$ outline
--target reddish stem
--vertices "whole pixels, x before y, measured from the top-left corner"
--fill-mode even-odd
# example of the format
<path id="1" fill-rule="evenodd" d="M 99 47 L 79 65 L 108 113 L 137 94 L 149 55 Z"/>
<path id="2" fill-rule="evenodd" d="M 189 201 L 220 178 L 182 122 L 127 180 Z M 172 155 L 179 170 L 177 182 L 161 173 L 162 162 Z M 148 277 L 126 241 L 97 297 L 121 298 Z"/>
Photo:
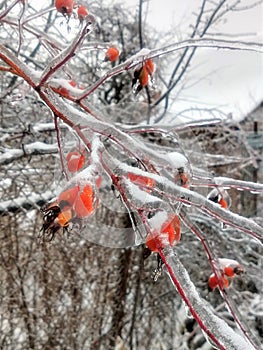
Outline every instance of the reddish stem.
<path id="1" fill-rule="evenodd" d="M 4 18 L 17 3 L 21 1 L 20 0 L 16 0 L 1 14 L 0 15 L 0 19 L 1 21 L 3 17 Z"/>
<path id="2" fill-rule="evenodd" d="M 166 267 L 168 272 L 180 295 L 185 303 L 189 309 L 189 310 L 194 318 L 198 323 L 200 327 L 209 337 L 219 348 L 221 350 L 227 350 L 218 340 L 214 335 L 206 326 L 195 310 L 188 298 L 183 288 L 176 277 L 172 268 L 167 261 L 165 254 L 164 254 L 162 249 L 158 249 L 158 252 L 162 260 Z"/>
<path id="3" fill-rule="evenodd" d="M 181 212 L 179 215 L 182 220 L 187 227 L 198 237 L 201 242 L 203 246 L 211 266 L 214 273 L 218 280 L 220 280 L 220 276 L 218 275 L 218 271 L 213 262 L 214 258 L 213 257 L 210 249 L 205 239 L 201 233 L 196 226 L 192 224 L 186 219 L 185 215 L 186 214 Z M 234 319 L 237 324 L 240 328 L 244 335 L 251 344 L 253 346 L 256 348 L 256 346 L 248 334 L 246 329 L 243 326 L 241 322 L 235 312 L 225 291 L 222 287 L 220 283 L 219 283 L 218 287 L 220 291 L 220 293 L 228 307 L 230 313 Z"/>

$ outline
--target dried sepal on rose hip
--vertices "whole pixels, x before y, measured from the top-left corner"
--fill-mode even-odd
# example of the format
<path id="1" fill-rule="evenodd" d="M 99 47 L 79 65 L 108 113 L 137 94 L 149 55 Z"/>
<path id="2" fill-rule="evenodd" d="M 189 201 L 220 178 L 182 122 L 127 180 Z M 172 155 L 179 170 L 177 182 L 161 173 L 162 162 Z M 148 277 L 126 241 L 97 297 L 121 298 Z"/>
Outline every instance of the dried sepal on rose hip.
<path id="1" fill-rule="evenodd" d="M 72 15 L 75 4 L 75 1 L 73 0 L 55 0 L 55 6 L 58 12 L 60 13 L 64 16 L 69 18 Z"/>
<path id="2" fill-rule="evenodd" d="M 208 194 L 207 199 L 214 202 L 215 203 L 219 204 L 222 208 L 227 209 L 231 206 L 231 199 L 227 191 L 223 188 L 219 187 L 214 189 Z"/>
<path id="3" fill-rule="evenodd" d="M 154 72 L 155 67 L 154 64 L 151 59 L 148 59 L 144 61 L 141 67 L 137 68 L 134 72 L 134 74 L 132 82 L 132 87 L 135 87 L 135 93 L 136 93 L 140 92 L 143 88 L 147 86 L 149 82 L 149 76 L 151 79 Z"/>
<path id="4" fill-rule="evenodd" d="M 73 183 L 67 188 L 62 191 L 56 199 L 46 205 L 41 209 L 43 213 L 42 237 L 52 240 L 57 232 L 61 229 L 66 230 L 70 223 L 79 223 L 84 219 L 92 215 L 97 208 L 99 203 L 96 184 L 87 183 L 83 183 Z"/>

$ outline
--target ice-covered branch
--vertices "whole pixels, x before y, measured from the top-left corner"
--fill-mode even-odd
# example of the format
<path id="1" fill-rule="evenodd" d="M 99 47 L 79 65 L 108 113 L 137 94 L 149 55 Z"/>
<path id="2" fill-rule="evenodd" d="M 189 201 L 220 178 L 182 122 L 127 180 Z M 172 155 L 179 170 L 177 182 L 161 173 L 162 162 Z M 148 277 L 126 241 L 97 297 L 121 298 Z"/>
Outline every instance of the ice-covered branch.
<path id="1" fill-rule="evenodd" d="M 135 169 L 138 175 L 143 175 L 154 180 L 158 189 L 162 195 L 167 197 L 172 203 L 178 201 L 184 203 L 188 205 L 192 205 L 207 214 L 221 221 L 250 235 L 261 242 L 263 241 L 263 227 L 262 227 L 252 220 L 231 212 L 222 208 L 217 204 L 209 200 L 205 197 L 197 193 L 186 188 L 183 188 L 175 184 L 168 179 L 161 176 Z M 124 167 L 120 167 L 124 174 L 127 174 L 127 171 L 134 171 L 134 168 L 126 165 Z"/>
<path id="2" fill-rule="evenodd" d="M 61 52 L 53 59 L 51 61 L 47 66 L 42 74 L 41 78 L 38 85 L 41 86 L 61 67 L 67 63 L 69 59 L 75 55 L 77 50 L 81 45 L 87 34 L 91 31 L 93 26 L 95 22 L 95 18 L 90 15 L 85 18 L 85 23 L 74 40 L 73 41 L 68 47 Z"/>
<path id="3" fill-rule="evenodd" d="M 164 157 L 154 150 L 135 139 L 108 123 L 100 121 L 91 116 L 79 111 L 75 108 L 66 104 L 51 91 L 47 90 L 48 95 L 43 97 L 50 106 L 56 115 L 61 115 L 63 121 L 73 128 L 86 144 L 85 130 L 105 136 L 118 145 L 125 152 L 131 156 L 143 162 L 145 158 L 163 161 Z M 178 201 L 195 206 L 202 211 L 219 220 L 246 233 L 259 240 L 262 241 L 263 228 L 257 224 L 252 220 L 231 212 L 222 208 L 218 205 L 207 199 L 203 196 L 193 191 L 176 185 L 167 178 L 149 172 L 145 172 L 138 170 L 145 174 L 140 175 L 143 175 L 154 180 L 159 192 L 168 196 L 170 201 Z M 128 170 L 133 172 L 135 168 L 125 165 L 124 174 Z"/>
<path id="4" fill-rule="evenodd" d="M 189 310 L 201 328 L 210 338 L 217 347 L 222 350 L 244 350 L 255 349 L 253 346 L 226 324 L 223 320 L 216 316 L 214 311 L 208 303 L 203 299 L 199 295 L 186 270 L 180 261 L 176 253 L 171 248 L 163 250 L 159 249 L 159 253 L 168 271 L 170 277 L 178 292 L 181 296 Z"/>
<path id="5" fill-rule="evenodd" d="M 197 225 L 192 223 L 192 218 L 187 217 L 185 210 L 181 210 L 180 217 L 184 223 L 198 238 L 201 242 L 203 246 L 210 264 L 214 274 L 220 281 L 221 276 L 221 272 L 217 265 L 218 265 L 218 257 L 214 256 L 208 242 L 209 242 L 205 234 L 201 231 Z M 253 341 L 248 333 L 248 327 L 245 328 L 241 321 L 241 317 L 240 317 L 237 309 L 233 303 L 232 303 L 223 287 L 219 284 L 218 286 L 220 293 L 224 300 L 227 306 L 230 313 L 234 319 L 236 323 L 241 330 L 246 339 L 250 342 L 252 346 L 255 346 Z"/>
<path id="6" fill-rule="evenodd" d="M 194 182 L 194 186 L 202 187 L 219 186 L 224 187 L 225 189 L 229 188 L 233 188 L 238 190 L 243 191 L 245 190 L 255 194 L 263 193 L 263 184 L 249 181 L 245 181 L 226 177 L 214 177 L 208 180 L 210 181 L 199 182 L 196 179 Z"/>
<path id="7" fill-rule="evenodd" d="M 20 3 L 20 0 L 16 0 L 6 8 L 0 15 L 0 20 L 2 20 L 12 9 L 19 1 Z"/>
<path id="8" fill-rule="evenodd" d="M 0 59 L 1 59 L 9 66 L 13 68 L 17 75 L 21 76 L 29 85 L 34 87 L 38 79 L 38 74 L 24 63 L 20 60 L 3 45 L 0 44 Z"/>
<path id="9" fill-rule="evenodd" d="M 220 124 L 222 124 L 222 119 L 216 118 L 212 118 L 214 119 L 207 119 L 196 121 L 195 120 L 187 122 L 179 123 L 174 126 L 162 123 L 162 125 L 160 126 L 144 124 L 136 125 L 125 124 L 121 124 L 120 127 L 130 133 L 156 132 L 159 132 L 163 130 L 167 133 L 168 132 L 177 132 L 179 131 L 192 129 L 199 128 L 202 126 L 206 126 L 209 125 L 214 126 Z"/>
<path id="10" fill-rule="evenodd" d="M 263 53 L 263 44 L 259 42 L 250 42 L 240 41 L 228 40 L 209 38 L 202 38 L 200 39 L 190 39 L 176 43 L 174 43 L 159 49 L 151 50 L 149 54 L 146 58 L 152 58 L 156 57 L 183 49 L 191 47 L 204 48 L 223 49 L 230 50 L 238 50 L 253 51 Z"/>
<path id="11" fill-rule="evenodd" d="M 237 50 L 254 51 L 259 52 L 263 52 L 263 44 L 255 42 L 251 42 L 235 41 L 219 39 L 207 38 L 203 38 L 199 39 L 191 39 L 171 44 L 162 48 L 153 50 L 143 49 L 135 55 L 131 57 L 123 63 L 116 66 L 110 70 L 93 85 L 86 89 L 84 91 L 78 98 L 79 101 L 88 96 L 92 93 L 108 79 L 125 71 L 133 68 L 140 63 L 145 60 L 151 58 L 157 57 L 174 52 L 180 50 L 188 48 L 209 48 L 216 49 Z"/>
<path id="12" fill-rule="evenodd" d="M 202 211 L 228 225 L 244 232 L 256 239 L 263 243 L 263 228 L 251 219 L 249 219 L 222 208 L 217 204 L 212 202 L 196 192 L 185 189 L 180 189 L 176 195 L 177 199 L 188 204 L 192 205 L 196 207 Z M 168 181 L 164 185 L 164 192 L 169 193 L 173 193 L 177 192 L 175 189 L 175 185 L 170 186 L 170 181 L 167 187 Z M 186 199 L 181 199 L 178 196 L 179 192 L 181 192 L 181 198 L 188 198 Z M 183 192 L 185 193 L 183 196 Z"/>

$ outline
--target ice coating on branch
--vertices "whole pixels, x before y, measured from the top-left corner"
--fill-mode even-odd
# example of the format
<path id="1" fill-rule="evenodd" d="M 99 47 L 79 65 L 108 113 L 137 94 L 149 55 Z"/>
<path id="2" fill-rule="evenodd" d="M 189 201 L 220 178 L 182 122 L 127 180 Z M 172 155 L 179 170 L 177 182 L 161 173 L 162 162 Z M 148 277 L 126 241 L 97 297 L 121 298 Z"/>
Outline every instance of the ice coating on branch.
<path id="1" fill-rule="evenodd" d="M 127 179 L 123 179 L 122 184 L 124 185 L 127 192 L 126 194 L 129 199 L 132 200 L 133 205 L 137 207 L 138 208 L 157 208 L 161 206 L 161 205 L 165 203 L 159 198 L 150 194 L 146 191 L 142 189 L 139 188 L 139 186 L 133 183 L 129 180 Z"/>
<path id="2" fill-rule="evenodd" d="M 168 267 L 169 265 L 169 275 L 189 308 L 195 312 L 197 317 L 195 317 L 201 328 L 205 331 L 209 331 L 221 345 L 220 349 L 231 350 L 254 350 L 256 349 L 239 334 L 229 327 L 227 323 L 215 315 L 214 311 L 208 303 L 208 302 L 201 298 L 198 293 L 186 270 L 172 249 L 166 249 L 164 253 L 166 262 L 164 263 Z"/>
<path id="3" fill-rule="evenodd" d="M 70 45 L 63 50 L 56 56 L 52 59 L 43 71 L 39 85 L 41 85 L 48 80 L 51 76 L 57 72 L 57 70 L 67 63 L 69 59 L 75 55 L 77 50 L 80 48 L 82 43 L 86 36 L 92 29 L 94 24 L 95 24 L 95 20 L 94 16 L 90 15 L 88 15 L 82 23 L 82 26 L 79 32 L 75 38 Z"/>
<path id="4" fill-rule="evenodd" d="M 144 48 L 142 49 L 138 52 L 129 58 L 129 60 L 135 60 L 145 57 L 143 56 L 147 56 L 150 52 L 150 49 Z"/>
<path id="5" fill-rule="evenodd" d="M 51 82 L 54 87 L 61 90 L 61 94 L 63 90 L 64 91 L 69 95 L 77 96 L 83 92 L 83 89 L 77 88 L 75 83 L 73 81 L 61 78 L 53 78 Z M 64 94 L 61 95 L 65 95 L 65 92 Z"/>
<path id="6" fill-rule="evenodd" d="M 92 149 L 90 159 L 91 159 L 91 163 L 97 165 L 95 166 L 99 167 L 101 166 L 100 157 L 100 153 L 103 151 L 104 147 L 102 143 L 98 137 L 94 137 L 93 141 L 92 142 Z"/>
<path id="7" fill-rule="evenodd" d="M 70 179 L 66 187 L 70 186 L 71 184 L 75 184 L 84 185 L 88 182 L 93 183 L 94 181 L 94 179 L 98 172 L 97 170 L 97 166 L 93 164 L 88 166 L 85 169 L 78 173 Z"/>
<path id="8" fill-rule="evenodd" d="M 127 59 L 124 63 L 124 65 L 128 65 L 132 63 L 136 64 L 137 63 L 142 61 L 145 57 L 146 56 L 150 54 L 151 50 L 147 49 L 148 48 L 144 48 L 142 49 L 138 52 Z"/>
<path id="9" fill-rule="evenodd" d="M 230 188 L 237 188 L 238 184 L 240 189 L 241 188 L 248 190 L 251 190 L 251 194 L 254 189 L 254 193 L 262 193 L 263 191 L 263 184 L 251 182 L 252 181 L 246 181 L 234 179 L 226 177 L 215 177 L 214 180 L 215 184 L 221 185 L 224 186 L 225 189 Z"/>
<path id="10" fill-rule="evenodd" d="M 175 198 L 184 197 L 194 206 L 198 208 L 205 213 L 209 212 L 214 217 L 219 218 L 229 225 L 243 231 L 260 242 L 262 242 L 262 227 L 252 220 L 223 209 L 218 205 L 208 200 L 202 195 L 188 189 L 176 185 L 166 177 L 162 177 L 158 174 L 149 174 L 148 176 L 155 180 L 157 191 L 159 188 Z M 162 157 L 157 157 L 153 149 L 151 153 L 149 147 L 144 147 L 133 138 L 108 123 L 96 120 L 89 114 L 85 114 L 69 104 L 66 105 L 62 99 L 57 96 L 52 91 L 48 91 L 48 96 L 52 103 L 56 105 L 60 112 L 70 116 L 75 125 L 88 125 L 87 130 L 92 130 L 106 136 L 110 136 L 118 139 L 131 152 L 137 156 L 146 155 L 154 159 L 159 159 Z M 119 169 L 127 172 L 130 171 L 139 172 L 139 170 L 125 164 Z M 121 163 L 114 159 L 114 166 L 119 167 Z"/>

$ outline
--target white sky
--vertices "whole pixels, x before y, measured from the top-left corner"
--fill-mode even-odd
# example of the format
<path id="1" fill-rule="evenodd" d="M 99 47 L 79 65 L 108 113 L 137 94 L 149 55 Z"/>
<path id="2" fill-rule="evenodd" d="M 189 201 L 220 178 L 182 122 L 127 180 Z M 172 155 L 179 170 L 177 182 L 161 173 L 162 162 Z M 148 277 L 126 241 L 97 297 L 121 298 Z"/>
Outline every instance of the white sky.
<path id="1" fill-rule="evenodd" d="M 223 109 L 227 113 L 232 113 L 235 119 L 239 119 L 263 100 L 263 54 L 252 52 L 239 52 L 208 49 L 202 49 L 195 57 L 191 67 L 191 71 L 188 75 L 190 79 L 189 84 L 193 81 L 200 81 L 189 88 L 185 89 L 178 99 L 174 102 L 173 110 L 178 110 L 191 107 L 196 107 L 198 101 L 203 103 L 207 107 L 215 107 Z M 147 15 L 145 19 L 145 24 L 149 24 L 160 30 L 168 30 L 172 37 L 174 32 L 174 42 L 184 38 L 186 34 L 190 32 L 189 25 L 195 23 L 196 15 L 203 0 L 187 0 L 183 1 L 165 0 L 151 0 L 144 2 L 143 7 Z M 221 23 L 209 33 L 231 34 L 227 38 L 232 40 L 257 41 L 263 42 L 263 5 L 243 11 L 230 12 Z M 126 0 L 134 12 L 140 0 Z M 257 0 L 244 0 L 240 2 L 239 7 L 244 7 L 253 4 Z M 229 5 L 235 2 L 227 0 L 227 4 Z M 173 66 L 169 68 L 172 70 Z"/>

